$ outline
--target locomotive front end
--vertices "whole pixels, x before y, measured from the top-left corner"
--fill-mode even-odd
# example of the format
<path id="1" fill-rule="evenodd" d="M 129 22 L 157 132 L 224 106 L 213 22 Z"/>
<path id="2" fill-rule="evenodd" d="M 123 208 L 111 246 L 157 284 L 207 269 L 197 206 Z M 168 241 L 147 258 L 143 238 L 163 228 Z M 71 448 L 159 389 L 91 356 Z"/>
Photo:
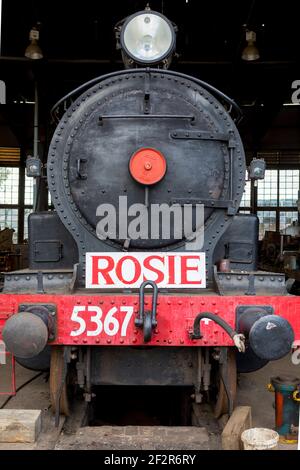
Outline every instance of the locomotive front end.
<path id="1" fill-rule="evenodd" d="M 232 411 L 235 402 L 237 364 L 240 371 L 252 371 L 289 353 L 294 341 L 300 339 L 299 299 L 286 293 L 284 274 L 257 272 L 258 220 L 255 215 L 238 213 L 245 183 L 246 165 L 244 149 L 237 127 L 241 111 L 232 100 L 212 86 L 194 77 L 167 70 L 175 51 L 176 26 L 159 13 L 147 9 L 119 22 L 115 31 L 126 69 L 99 77 L 83 85 L 60 101 L 53 112 L 56 118 L 60 108 L 67 109 L 59 119 L 49 150 L 47 167 L 49 188 L 55 211 L 30 215 L 29 222 L 30 265 L 29 271 L 5 274 L 4 292 L 0 297 L 1 306 L 10 315 L 0 320 L 2 335 L 7 347 L 20 362 L 32 368 L 39 368 L 48 361 L 53 410 L 69 413 L 66 392 L 69 372 L 76 370 L 76 384 L 82 388 L 86 399 L 91 401 L 93 387 L 102 385 L 185 386 L 194 388 L 194 400 L 200 404 L 213 389 L 216 415 Z M 263 177 L 264 162 L 255 159 L 248 172 L 256 179 Z"/>

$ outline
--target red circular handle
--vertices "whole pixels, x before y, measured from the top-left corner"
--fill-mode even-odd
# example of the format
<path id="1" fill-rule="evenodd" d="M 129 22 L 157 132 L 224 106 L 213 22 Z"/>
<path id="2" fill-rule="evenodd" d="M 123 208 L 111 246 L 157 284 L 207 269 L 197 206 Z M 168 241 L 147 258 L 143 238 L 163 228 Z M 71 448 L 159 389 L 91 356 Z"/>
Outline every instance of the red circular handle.
<path id="1" fill-rule="evenodd" d="M 134 153 L 131 158 L 129 164 L 129 168 L 131 176 L 138 182 L 145 185 L 152 185 L 160 181 L 164 176 L 166 172 L 167 167 L 165 158 L 162 153 L 155 149 L 151 148 L 141 148 Z"/>

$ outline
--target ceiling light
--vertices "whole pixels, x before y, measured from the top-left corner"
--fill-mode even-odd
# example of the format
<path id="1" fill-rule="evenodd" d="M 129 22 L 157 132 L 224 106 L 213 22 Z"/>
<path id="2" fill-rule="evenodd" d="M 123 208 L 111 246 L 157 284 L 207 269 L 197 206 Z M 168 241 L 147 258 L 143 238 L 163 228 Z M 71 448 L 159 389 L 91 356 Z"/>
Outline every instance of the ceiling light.
<path id="1" fill-rule="evenodd" d="M 30 43 L 26 49 L 25 53 L 25 57 L 26 57 L 33 60 L 43 59 L 43 54 L 41 49 L 38 44 L 39 36 L 39 32 L 37 28 L 33 27 L 30 31 L 30 33 L 29 38 L 31 42 Z"/>
<path id="2" fill-rule="evenodd" d="M 248 31 L 247 29 L 246 33 L 246 37 L 247 45 L 244 49 L 242 53 L 242 59 L 246 61 L 253 61 L 259 59 L 260 57 L 259 51 L 255 45 L 256 37 L 256 33 L 253 31 Z"/>

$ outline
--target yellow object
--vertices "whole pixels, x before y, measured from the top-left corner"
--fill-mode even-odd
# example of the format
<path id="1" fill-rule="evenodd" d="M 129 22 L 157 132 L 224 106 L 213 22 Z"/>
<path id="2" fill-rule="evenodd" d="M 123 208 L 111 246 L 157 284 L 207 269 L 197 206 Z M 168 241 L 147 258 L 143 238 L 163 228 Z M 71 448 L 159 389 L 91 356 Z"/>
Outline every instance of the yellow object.
<path id="1" fill-rule="evenodd" d="M 293 393 L 293 399 L 298 402 L 300 402 L 300 392 L 299 390 L 295 390 Z"/>
<path id="2" fill-rule="evenodd" d="M 284 444 L 297 444 L 298 440 L 296 439 L 285 439 L 284 437 L 280 437 L 279 439 L 279 443 L 280 442 Z"/>

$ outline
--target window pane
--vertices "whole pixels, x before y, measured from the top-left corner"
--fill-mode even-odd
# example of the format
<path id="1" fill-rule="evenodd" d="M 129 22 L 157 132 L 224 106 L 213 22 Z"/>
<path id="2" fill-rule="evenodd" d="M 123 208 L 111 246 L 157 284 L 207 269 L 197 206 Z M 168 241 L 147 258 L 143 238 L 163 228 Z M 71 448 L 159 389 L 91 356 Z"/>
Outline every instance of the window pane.
<path id="1" fill-rule="evenodd" d="M 250 210 L 239 210 L 238 213 L 243 214 L 250 214 Z"/>
<path id="2" fill-rule="evenodd" d="M 19 168 L 4 167 L 0 167 L 0 204 L 18 204 L 19 182 Z"/>
<path id="3" fill-rule="evenodd" d="M 0 225 L 1 229 L 8 228 L 13 228 L 15 231 L 13 235 L 13 242 L 17 244 L 18 238 L 18 210 L 16 209 L 0 209 Z"/>
<path id="4" fill-rule="evenodd" d="M 277 170 L 266 170 L 264 180 L 258 180 L 257 185 L 257 206 L 277 206 Z"/>
<path id="5" fill-rule="evenodd" d="M 287 211 L 283 212 L 284 211 L 280 212 L 280 230 L 283 230 L 288 226 L 293 224 L 293 222 L 298 221 L 298 212 L 296 211 Z"/>
<path id="6" fill-rule="evenodd" d="M 280 181 L 279 186 L 279 206 L 291 206 L 296 205 L 298 197 L 299 183 L 299 170 L 280 170 L 279 173 Z"/>
<path id="7" fill-rule="evenodd" d="M 259 219 L 259 239 L 261 239 L 264 237 L 265 231 L 276 231 L 276 212 L 274 211 L 259 211 L 258 210 L 257 215 Z"/>
<path id="8" fill-rule="evenodd" d="M 30 177 L 27 177 L 25 174 L 25 185 L 24 204 L 27 205 L 33 205 L 33 190 L 34 178 Z"/>

